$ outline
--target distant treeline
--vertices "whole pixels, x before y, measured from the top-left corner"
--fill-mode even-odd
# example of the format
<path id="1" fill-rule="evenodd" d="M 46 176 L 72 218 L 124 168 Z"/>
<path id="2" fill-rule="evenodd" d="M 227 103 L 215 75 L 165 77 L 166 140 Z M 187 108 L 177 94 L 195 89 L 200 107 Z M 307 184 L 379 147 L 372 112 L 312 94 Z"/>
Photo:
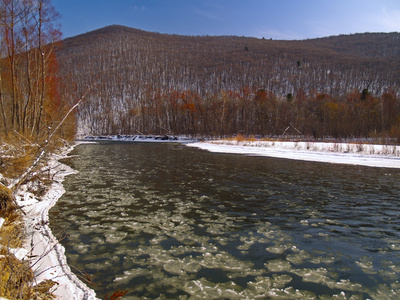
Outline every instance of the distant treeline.
<path id="1" fill-rule="evenodd" d="M 241 133 L 245 134 L 272 135 L 287 133 L 291 130 L 305 135 L 322 136 L 366 136 L 383 134 L 394 135 L 399 127 L 400 61 L 400 33 L 360 34 L 301 41 L 284 41 L 239 37 L 182 36 L 153 33 L 120 26 L 111 26 L 65 40 L 58 52 L 59 63 L 64 82 L 75 82 L 75 88 L 61 91 L 65 95 L 72 93 L 71 99 L 84 92 L 88 85 L 95 84 L 94 89 L 80 108 L 78 118 L 81 129 L 90 134 L 161 134 L 165 133 L 220 136 Z"/>
<path id="2" fill-rule="evenodd" d="M 289 94 L 284 97 L 278 97 L 271 92 L 261 89 L 245 87 L 236 91 L 222 91 L 210 94 L 204 97 L 192 91 L 170 91 L 166 93 L 159 91 L 148 90 L 142 100 L 131 107 L 125 113 L 116 115 L 111 111 L 88 114 L 84 124 L 91 133 L 100 135 L 107 134 L 182 134 L 194 136 L 228 136 L 237 134 L 266 136 L 290 134 L 312 136 L 316 138 L 325 137 L 391 137 L 400 138 L 400 99 L 391 89 L 379 96 L 374 96 L 366 90 L 361 92 L 353 91 L 341 97 L 335 97 L 322 93 L 306 93 L 300 90 L 296 95 Z"/>

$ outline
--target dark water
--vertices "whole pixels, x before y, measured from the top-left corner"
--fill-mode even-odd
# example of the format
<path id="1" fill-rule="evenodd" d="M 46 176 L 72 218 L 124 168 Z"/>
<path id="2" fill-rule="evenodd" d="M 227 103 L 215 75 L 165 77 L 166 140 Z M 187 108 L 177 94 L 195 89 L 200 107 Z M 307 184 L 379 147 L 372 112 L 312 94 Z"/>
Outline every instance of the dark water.
<path id="1" fill-rule="evenodd" d="M 65 187 L 67 191 L 50 213 L 50 224 L 54 233 L 65 231 L 67 237 L 60 242 L 65 246 L 69 264 L 92 275 L 98 297 L 117 290 L 130 290 L 124 299 L 186 299 L 191 297 L 209 299 L 282 299 L 295 298 L 350 299 L 395 299 L 400 297 L 399 273 L 400 269 L 400 170 L 305 162 L 272 158 L 217 154 L 174 144 L 103 143 L 79 145 L 64 162 L 76 169 L 78 174 L 67 177 Z"/>

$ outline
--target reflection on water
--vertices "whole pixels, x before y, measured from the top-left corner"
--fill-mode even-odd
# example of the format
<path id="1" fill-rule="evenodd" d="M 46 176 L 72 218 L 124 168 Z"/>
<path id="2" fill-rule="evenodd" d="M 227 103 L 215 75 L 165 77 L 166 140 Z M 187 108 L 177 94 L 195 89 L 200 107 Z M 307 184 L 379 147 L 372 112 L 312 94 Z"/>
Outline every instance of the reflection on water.
<path id="1" fill-rule="evenodd" d="M 130 291 L 124 299 L 151 298 L 187 299 L 191 297 L 210 299 L 298 298 L 373 299 L 397 298 L 400 293 L 399 275 L 400 269 L 400 170 L 316 163 L 236 155 L 216 154 L 173 144 L 103 143 L 79 145 L 72 154 L 77 155 L 63 161 L 80 172 L 67 178 L 64 185 L 67 191 L 50 213 L 50 224 L 55 233 L 64 230 L 68 236 L 62 241 L 70 264 L 92 275 L 98 297 L 118 289 Z"/>

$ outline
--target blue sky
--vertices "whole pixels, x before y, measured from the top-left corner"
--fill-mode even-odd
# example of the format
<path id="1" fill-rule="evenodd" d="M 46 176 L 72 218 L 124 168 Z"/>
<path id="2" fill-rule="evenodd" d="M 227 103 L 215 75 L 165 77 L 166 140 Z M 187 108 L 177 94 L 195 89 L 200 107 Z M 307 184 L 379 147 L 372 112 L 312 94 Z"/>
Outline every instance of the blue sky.
<path id="1" fill-rule="evenodd" d="M 232 35 L 264 38 L 283 39 L 304 39 L 343 34 L 370 32 L 400 32 L 400 0 L 51 0 L 54 6 L 61 16 L 60 21 L 64 37 L 70 37 L 109 25 L 115 24 L 128 26 L 148 31 L 172 34 L 193 35 Z"/>

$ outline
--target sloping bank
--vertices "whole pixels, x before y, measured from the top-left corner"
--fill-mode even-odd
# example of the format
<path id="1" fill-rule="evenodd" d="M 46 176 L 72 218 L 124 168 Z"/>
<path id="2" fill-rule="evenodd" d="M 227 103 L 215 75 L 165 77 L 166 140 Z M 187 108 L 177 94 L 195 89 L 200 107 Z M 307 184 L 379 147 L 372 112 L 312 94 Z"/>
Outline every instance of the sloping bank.
<path id="1" fill-rule="evenodd" d="M 214 140 L 216 141 L 200 142 L 188 144 L 188 146 L 200 148 L 211 152 L 224 153 L 231 153 L 291 159 L 319 162 L 359 165 L 373 167 L 400 168 L 400 145 L 384 145 L 357 143 L 314 142 L 265 141 L 247 141 L 225 140 Z"/>
<path id="2" fill-rule="evenodd" d="M 47 167 L 51 169 L 51 173 L 53 177 L 53 181 L 46 194 L 38 199 L 31 193 L 27 191 L 27 187 L 22 186 L 16 196 L 17 203 L 20 205 L 25 213 L 24 219 L 27 232 L 27 239 L 24 246 L 28 253 L 37 284 L 47 279 L 59 283 L 52 288 L 53 294 L 59 299 L 96 299 L 95 292 L 80 280 L 71 270 L 67 263 L 65 255 L 65 250 L 51 231 L 48 225 L 49 220 L 48 213 L 65 191 L 62 184 L 65 176 L 73 174 L 74 170 L 58 161 L 65 156 L 73 149 L 71 148 L 58 155 L 53 155 L 49 161 Z"/>

